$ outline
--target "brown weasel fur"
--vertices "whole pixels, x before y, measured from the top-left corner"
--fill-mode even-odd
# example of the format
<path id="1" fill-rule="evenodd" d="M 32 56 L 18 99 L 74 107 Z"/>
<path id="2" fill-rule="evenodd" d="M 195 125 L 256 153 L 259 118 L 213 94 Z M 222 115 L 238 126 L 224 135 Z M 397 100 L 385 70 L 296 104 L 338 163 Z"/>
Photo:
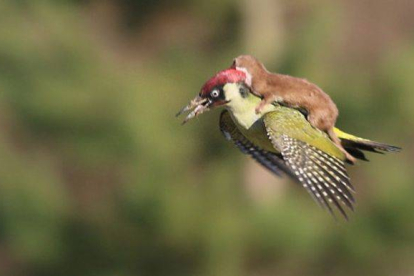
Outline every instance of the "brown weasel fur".
<path id="1" fill-rule="evenodd" d="M 258 96 L 262 97 L 262 100 L 256 108 L 256 112 L 259 114 L 263 107 L 274 102 L 279 102 L 295 108 L 302 108 L 306 110 L 308 114 L 307 118 L 311 125 L 327 133 L 331 139 L 344 154 L 351 163 L 355 163 L 355 158 L 352 156 L 342 147 L 341 142 L 333 130 L 338 116 L 338 110 L 335 104 L 329 96 L 321 89 L 316 85 L 304 79 L 280 74 L 272 73 L 267 70 L 262 63 L 255 58 L 249 55 L 243 55 L 234 59 L 232 67 L 241 70 L 247 71 L 251 78 L 251 85 L 252 92 Z"/>

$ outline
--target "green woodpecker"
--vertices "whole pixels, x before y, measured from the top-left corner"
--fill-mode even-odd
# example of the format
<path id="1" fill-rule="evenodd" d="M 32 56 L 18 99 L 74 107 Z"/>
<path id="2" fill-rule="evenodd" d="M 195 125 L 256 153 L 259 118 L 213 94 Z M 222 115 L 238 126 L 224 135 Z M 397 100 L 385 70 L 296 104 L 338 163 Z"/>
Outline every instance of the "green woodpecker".
<path id="1" fill-rule="evenodd" d="M 190 111 L 183 123 L 210 109 L 221 106 L 227 108 L 221 114 L 219 123 L 221 131 L 227 140 L 231 140 L 242 152 L 251 156 L 262 165 L 278 176 L 284 173 L 302 185 L 319 204 L 333 214 L 335 206 L 346 219 L 347 217 L 345 205 L 352 210 L 355 200 L 353 195 L 354 189 L 350 182 L 345 166 L 347 159 L 343 151 L 339 149 L 325 132 L 311 125 L 303 111 L 275 103 L 263 106 L 259 114 L 255 109 L 261 102 L 261 98 L 252 93 L 249 84 L 249 77 L 243 69 L 231 68 L 220 72 L 205 83 L 198 96 L 179 112 L 177 116 L 185 112 Z M 341 141 L 341 146 L 358 159 L 367 160 L 363 151 L 380 152 L 399 152 L 400 148 L 368 140 L 351 135 L 334 128 L 335 133 Z"/>

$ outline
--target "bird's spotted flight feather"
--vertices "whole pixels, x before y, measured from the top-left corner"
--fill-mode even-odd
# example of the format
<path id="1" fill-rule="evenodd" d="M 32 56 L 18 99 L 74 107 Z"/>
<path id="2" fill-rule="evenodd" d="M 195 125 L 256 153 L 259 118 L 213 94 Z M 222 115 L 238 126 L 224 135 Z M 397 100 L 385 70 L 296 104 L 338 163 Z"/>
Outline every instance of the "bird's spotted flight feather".
<path id="1" fill-rule="evenodd" d="M 280 151 L 289 168 L 294 172 L 301 183 L 316 200 L 316 201 L 333 213 L 332 205 L 340 211 L 343 216 L 347 217 L 343 207 L 346 206 L 353 210 L 354 198 L 352 194 L 353 189 L 346 171 L 344 162 L 345 158 L 343 154 L 323 132 L 311 127 L 304 116 L 298 112 L 287 114 L 286 109 L 279 109 L 276 111 L 270 112 L 264 115 L 264 121 L 268 136 L 276 150 Z"/>
<path id="2" fill-rule="evenodd" d="M 346 219 L 347 215 L 343 207 L 346 206 L 353 210 L 354 197 L 351 192 L 352 188 L 344 166 L 344 162 L 334 157 L 327 155 L 320 150 L 304 142 L 285 135 L 278 137 L 274 136 L 271 129 L 268 128 L 268 135 L 275 147 L 280 149 L 283 157 L 286 163 L 295 174 L 302 184 L 319 204 L 333 213 L 332 206 L 335 206 Z"/>

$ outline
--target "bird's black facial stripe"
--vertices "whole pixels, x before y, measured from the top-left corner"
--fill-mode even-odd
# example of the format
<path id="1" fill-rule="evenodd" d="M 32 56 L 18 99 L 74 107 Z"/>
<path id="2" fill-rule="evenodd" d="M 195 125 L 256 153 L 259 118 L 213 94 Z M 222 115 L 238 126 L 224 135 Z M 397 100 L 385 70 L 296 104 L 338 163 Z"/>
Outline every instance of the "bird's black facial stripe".
<path id="1" fill-rule="evenodd" d="M 208 97 L 211 102 L 212 100 L 212 102 L 225 100 L 224 92 L 223 90 L 223 86 L 215 86 L 210 92 Z"/>

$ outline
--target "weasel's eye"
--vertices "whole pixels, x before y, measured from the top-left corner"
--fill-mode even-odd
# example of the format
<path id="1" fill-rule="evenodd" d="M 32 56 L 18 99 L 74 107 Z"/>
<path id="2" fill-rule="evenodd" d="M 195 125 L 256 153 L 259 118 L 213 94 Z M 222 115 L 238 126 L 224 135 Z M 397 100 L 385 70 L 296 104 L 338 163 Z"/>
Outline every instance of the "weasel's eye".
<path id="1" fill-rule="evenodd" d="M 217 98 L 220 94 L 219 90 L 215 89 L 213 90 L 212 90 L 210 94 L 213 98 Z"/>

